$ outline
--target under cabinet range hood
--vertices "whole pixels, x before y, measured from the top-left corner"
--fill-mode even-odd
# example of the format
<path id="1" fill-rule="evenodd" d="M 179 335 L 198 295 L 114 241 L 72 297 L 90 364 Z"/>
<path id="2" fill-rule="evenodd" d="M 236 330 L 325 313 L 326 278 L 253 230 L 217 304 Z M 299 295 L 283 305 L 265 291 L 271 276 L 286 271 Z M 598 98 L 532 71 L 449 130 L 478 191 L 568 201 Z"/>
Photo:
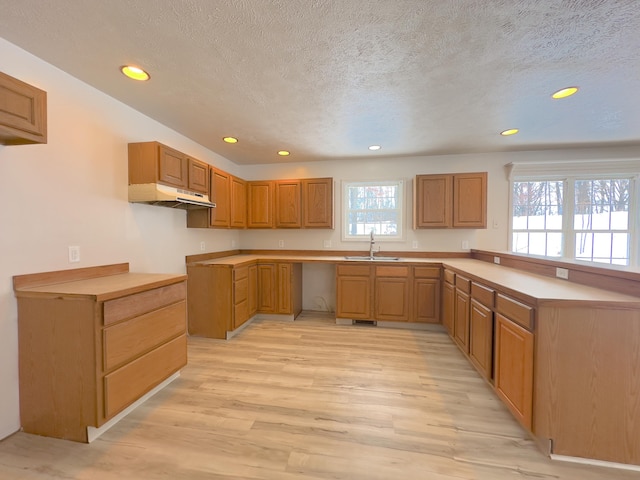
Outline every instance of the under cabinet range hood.
<path id="1" fill-rule="evenodd" d="M 182 209 L 215 208 L 216 204 L 209 201 L 209 199 L 207 195 L 157 183 L 151 183 L 147 184 L 133 184 L 128 186 L 128 194 L 129 202 L 136 203 L 142 203 Z"/>

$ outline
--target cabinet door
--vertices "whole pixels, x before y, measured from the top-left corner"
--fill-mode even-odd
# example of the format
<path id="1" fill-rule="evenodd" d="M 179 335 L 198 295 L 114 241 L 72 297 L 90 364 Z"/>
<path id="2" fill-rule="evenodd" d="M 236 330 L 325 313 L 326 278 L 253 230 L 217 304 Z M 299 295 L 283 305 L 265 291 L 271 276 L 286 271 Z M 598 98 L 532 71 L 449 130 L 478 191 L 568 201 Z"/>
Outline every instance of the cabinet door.
<path id="1" fill-rule="evenodd" d="M 297 180 L 288 180 L 284 181 L 279 181 L 275 182 L 275 224 L 276 228 L 301 228 L 302 224 L 301 215 L 301 183 Z"/>
<path id="2" fill-rule="evenodd" d="M 273 228 L 274 224 L 273 215 L 273 182 L 247 182 L 248 192 L 248 215 L 247 228 Z"/>
<path id="3" fill-rule="evenodd" d="M 478 173 L 458 174 L 454 175 L 454 180 L 453 191 L 454 195 L 453 206 L 453 227 L 464 228 L 486 228 L 487 208 L 487 172 Z"/>
<path id="4" fill-rule="evenodd" d="M 379 320 L 396 321 L 401 321 L 408 322 L 411 308 L 410 300 L 410 280 L 407 278 L 385 277 L 376 277 L 375 282 L 375 319 Z"/>
<path id="5" fill-rule="evenodd" d="M 258 307 L 258 272 L 257 265 L 250 265 L 248 268 L 248 302 L 249 318 L 253 317 L 257 313 Z"/>
<path id="6" fill-rule="evenodd" d="M 414 187 L 414 228 L 446 228 L 452 226 L 452 203 L 453 199 L 452 184 L 452 175 L 417 175 Z"/>
<path id="7" fill-rule="evenodd" d="M 414 289 L 413 293 L 414 301 L 414 321 L 421 323 L 440 323 L 439 309 L 440 287 L 440 281 L 435 279 L 416 278 L 414 281 Z"/>
<path id="8" fill-rule="evenodd" d="M 258 285 L 257 306 L 259 312 L 264 313 L 276 313 L 276 285 L 276 273 L 275 264 L 258 264 L 257 267 Z"/>
<path id="9" fill-rule="evenodd" d="M 209 172 L 210 168 L 208 164 L 192 158 L 188 158 L 188 190 L 209 195 L 210 176 Z"/>
<path id="10" fill-rule="evenodd" d="M 233 228 L 247 228 L 247 182 L 235 176 L 231 176 L 230 181 L 230 186 L 231 190 L 230 199 L 231 204 L 230 211 L 230 226 Z"/>
<path id="11" fill-rule="evenodd" d="M 187 158 L 181 153 L 163 145 L 159 145 L 159 182 L 176 187 L 187 188 L 188 184 L 188 165 Z"/>
<path id="12" fill-rule="evenodd" d="M 241 326 L 249 317 L 249 304 L 248 300 L 249 294 L 249 289 L 248 266 L 234 268 L 233 273 L 234 280 L 233 283 L 233 297 L 234 307 L 233 328 L 235 329 Z"/>
<path id="13" fill-rule="evenodd" d="M 495 354 L 495 386 L 496 392 L 515 416 L 527 429 L 531 430 L 532 420 L 533 382 L 533 357 L 534 339 L 533 334 L 500 314 L 496 313 Z"/>
<path id="14" fill-rule="evenodd" d="M 455 286 L 447 282 L 444 282 L 443 286 L 442 307 L 442 322 L 448 333 L 452 337 L 454 336 L 455 326 Z"/>
<path id="15" fill-rule="evenodd" d="M 303 225 L 304 228 L 333 228 L 333 178 L 319 178 L 315 179 L 306 179 L 302 180 L 302 193 Z"/>
<path id="16" fill-rule="evenodd" d="M 338 273 L 336 281 L 337 298 L 336 315 L 338 318 L 371 319 L 371 289 L 370 268 L 367 266 L 346 266 L 338 265 L 337 269 Z M 340 271 L 344 269 L 344 273 Z"/>
<path id="17" fill-rule="evenodd" d="M 470 360 L 481 374 L 488 379 L 492 379 L 493 341 L 493 311 L 472 298 L 470 306 L 470 339 L 469 352 Z"/>
<path id="18" fill-rule="evenodd" d="M 454 339 L 462 351 L 468 354 L 469 350 L 469 324 L 470 302 L 470 296 L 456 288 L 455 299 L 455 312 L 454 317 L 455 321 L 454 332 Z"/>
<path id="19" fill-rule="evenodd" d="M 216 207 L 209 209 L 210 213 L 210 225 L 215 227 L 228 228 L 230 225 L 230 208 L 231 204 L 230 187 L 230 174 L 212 167 L 211 172 L 211 196 L 210 200 L 216 204 Z"/>
<path id="20" fill-rule="evenodd" d="M 9 145 L 14 145 L 40 143 L 47 143 L 47 93 L 10 76 L 0 72 L 0 144 Z"/>
<path id="21" fill-rule="evenodd" d="M 292 299 L 291 270 L 292 268 L 291 264 L 285 263 L 280 263 L 276 265 L 277 271 L 277 290 L 276 294 L 277 298 L 277 313 L 284 314 L 292 314 Z"/>

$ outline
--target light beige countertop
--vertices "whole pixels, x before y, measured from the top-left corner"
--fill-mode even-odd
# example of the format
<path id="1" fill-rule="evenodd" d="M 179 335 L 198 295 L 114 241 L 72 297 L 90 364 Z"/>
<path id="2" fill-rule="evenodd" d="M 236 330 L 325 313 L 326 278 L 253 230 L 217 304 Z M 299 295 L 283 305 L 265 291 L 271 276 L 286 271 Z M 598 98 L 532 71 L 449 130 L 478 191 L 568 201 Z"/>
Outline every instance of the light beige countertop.
<path id="1" fill-rule="evenodd" d="M 264 255 L 243 254 L 192 263 L 199 266 L 216 265 L 239 266 L 259 261 L 279 261 L 299 263 L 327 263 L 332 264 L 343 263 L 376 265 L 419 264 L 434 264 L 446 266 L 485 285 L 500 289 L 537 305 L 567 305 L 577 302 L 593 306 L 609 306 L 617 308 L 640 308 L 640 297 L 632 296 L 570 282 L 566 280 L 558 279 L 518 270 L 474 259 L 454 258 L 419 258 L 405 257 L 392 261 L 348 260 L 344 256 L 282 255 Z"/>

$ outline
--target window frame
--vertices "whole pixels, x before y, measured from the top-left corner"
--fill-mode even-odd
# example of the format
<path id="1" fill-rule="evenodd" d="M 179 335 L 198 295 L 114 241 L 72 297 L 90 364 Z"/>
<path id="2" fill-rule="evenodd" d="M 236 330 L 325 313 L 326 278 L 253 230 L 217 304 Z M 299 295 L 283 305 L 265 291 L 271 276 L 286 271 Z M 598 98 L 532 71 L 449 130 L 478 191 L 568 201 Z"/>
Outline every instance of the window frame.
<path id="1" fill-rule="evenodd" d="M 398 212 L 397 234 L 393 235 L 387 235 L 379 233 L 374 234 L 377 242 L 393 242 L 404 241 L 405 235 L 405 230 L 404 226 L 405 220 L 405 179 L 394 179 L 392 180 L 342 180 L 341 185 L 342 205 L 341 212 L 342 216 L 341 221 L 341 240 L 346 242 L 353 241 L 368 241 L 370 232 L 354 235 L 349 233 L 349 212 L 348 191 L 351 186 L 396 186 L 398 189 L 397 206 L 394 210 Z"/>
<path id="2" fill-rule="evenodd" d="M 627 172 L 606 173 L 602 171 L 590 173 L 549 174 L 528 172 L 524 175 L 509 175 L 509 209 L 508 250 L 513 254 L 581 264 L 597 267 L 620 269 L 635 269 L 639 267 L 640 239 L 640 174 Z M 576 258 L 576 234 L 584 230 L 574 228 L 575 204 L 575 185 L 577 181 L 615 180 L 614 179 L 630 179 L 628 224 L 629 240 L 629 260 L 627 265 L 623 265 Z M 558 257 L 522 253 L 513 251 L 513 239 L 514 231 L 513 226 L 514 200 L 513 196 L 514 182 L 539 182 L 541 181 L 561 181 L 565 184 L 563 188 L 562 243 L 562 256 Z M 610 229 L 601 231 L 601 233 L 616 232 L 616 230 Z"/>

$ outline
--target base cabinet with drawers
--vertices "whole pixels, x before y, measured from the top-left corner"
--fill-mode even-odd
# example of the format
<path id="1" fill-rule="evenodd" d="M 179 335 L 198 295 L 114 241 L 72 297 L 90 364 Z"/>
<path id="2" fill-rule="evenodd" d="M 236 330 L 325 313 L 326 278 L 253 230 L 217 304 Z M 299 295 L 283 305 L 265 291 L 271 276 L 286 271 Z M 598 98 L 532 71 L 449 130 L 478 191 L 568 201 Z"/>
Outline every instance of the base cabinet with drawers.
<path id="1" fill-rule="evenodd" d="M 83 442 L 89 442 L 88 427 L 98 428 L 185 366 L 187 362 L 186 327 L 186 275 L 141 274 L 128 273 L 128 264 L 106 266 L 14 277 L 14 288 L 18 301 L 20 404 L 22 426 L 25 432 Z"/>

